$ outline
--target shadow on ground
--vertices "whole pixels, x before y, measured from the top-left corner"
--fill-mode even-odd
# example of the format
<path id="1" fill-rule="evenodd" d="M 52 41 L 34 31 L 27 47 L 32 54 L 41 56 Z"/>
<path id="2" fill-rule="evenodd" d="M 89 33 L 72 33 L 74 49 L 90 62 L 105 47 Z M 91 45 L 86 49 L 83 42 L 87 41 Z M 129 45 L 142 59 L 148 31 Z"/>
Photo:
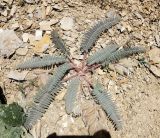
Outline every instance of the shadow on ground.
<path id="1" fill-rule="evenodd" d="M 57 136 L 56 133 L 54 133 L 50 134 L 47 138 L 111 138 L 110 133 L 105 130 L 99 130 L 101 131 L 97 131 L 93 136 L 86 136 L 88 135 L 81 136 L 77 136 L 73 135 L 72 137 L 72 135 L 64 136 Z"/>

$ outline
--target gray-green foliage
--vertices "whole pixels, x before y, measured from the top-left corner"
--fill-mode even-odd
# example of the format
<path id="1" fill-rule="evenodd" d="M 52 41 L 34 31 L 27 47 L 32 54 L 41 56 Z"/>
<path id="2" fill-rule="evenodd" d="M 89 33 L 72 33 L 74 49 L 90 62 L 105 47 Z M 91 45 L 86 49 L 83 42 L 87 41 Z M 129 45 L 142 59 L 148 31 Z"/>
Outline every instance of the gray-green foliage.
<path id="1" fill-rule="evenodd" d="M 27 118 L 25 124 L 26 129 L 31 129 L 33 125 L 37 122 L 37 120 L 41 118 L 48 108 L 51 103 L 55 98 L 55 97 L 64 85 L 64 82 L 71 80 L 66 94 L 65 99 L 66 113 L 71 114 L 73 110 L 79 85 L 81 82 L 81 80 L 85 80 L 87 84 L 88 89 L 92 91 L 91 93 L 94 98 L 101 106 L 108 115 L 115 125 L 117 129 L 121 129 L 121 122 L 115 105 L 112 101 L 111 97 L 107 91 L 98 83 L 94 86 L 86 77 L 88 72 L 90 72 L 98 67 L 102 67 L 107 65 L 110 63 L 117 61 L 122 58 L 129 56 L 133 54 L 145 52 L 145 49 L 140 47 L 136 47 L 124 48 L 120 49 L 118 45 L 114 42 L 108 43 L 106 47 L 96 52 L 92 55 L 87 58 L 86 55 L 93 47 L 96 40 L 104 30 L 111 28 L 113 25 L 117 24 L 120 20 L 120 16 L 115 16 L 108 19 L 106 17 L 104 20 L 100 21 L 88 31 L 84 35 L 80 48 L 83 55 L 84 53 L 84 58 L 81 64 L 77 65 L 74 63 L 74 59 L 70 55 L 69 51 L 67 50 L 63 41 L 59 36 L 57 32 L 53 31 L 52 34 L 52 40 L 54 44 L 55 42 L 55 47 L 59 49 L 65 56 L 45 56 L 41 58 L 39 57 L 29 60 L 22 64 L 17 67 L 19 69 L 37 68 L 55 65 L 59 66 L 55 70 L 53 74 L 48 80 L 46 84 L 39 90 L 34 99 L 34 103 L 28 111 L 27 114 Z M 76 74 L 72 75 L 73 71 Z M 67 76 L 68 71 L 70 75 Z M 67 79 L 64 77 L 69 77 Z"/>
<path id="2" fill-rule="evenodd" d="M 116 62 L 123 58 L 130 56 L 134 54 L 140 53 L 144 53 L 145 51 L 145 49 L 141 47 L 132 47 L 128 48 L 123 48 L 114 52 L 107 58 L 103 61 L 102 66 L 105 66 L 109 64 L 109 63 Z"/>
<path id="3" fill-rule="evenodd" d="M 39 68 L 51 66 L 57 64 L 63 63 L 67 61 L 66 60 L 65 57 L 61 56 L 55 56 L 47 55 L 45 56 L 41 57 L 43 58 L 39 57 L 36 57 L 26 61 L 24 63 L 17 66 L 17 69 L 30 69 Z"/>
<path id="4" fill-rule="evenodd" d="M 53 30 L 51 34 L 52 36 L 52 41 L 55 45 L 55 47 L 59 49 L 65 56 L 68 56 L 70 54 L 66 47 L 65 46 L 64 42 L 63 41 L 57 32 Z"/>
<path id="5" fill-rule="evenodd" d="M 71 78 L 71 82 L 69 84 L 65 98 L 66 113 L 67 112 L 69 114 L 71 114 L 74 107 L 75 102 L 76 98 L 76 95 L 78 91 L 78 89 L 80 82 L 79 77 L 77 77 L 72 79 Z"/>
<path id="6" fill-rule="evenodd" d="M 118 23 L 120 20 L 120 16 L 116 15 L 118 16 L 115 16 L 111 18 L 112 17 L 108 18 L 103 19 L 105 20 L 100 21 L 94 26 L 86 32 L 83 39 L 80 48 L 81 46 L 81 51 L 83 52 L 87 52 L 93 47 L 96 40 L 103 31 L 110 28 L 114 25 Z"/>
<path id="7" fill-rule="evenodd" d="M 96 63 L 100 63 L 112 55 L 112 53 L 116 51 L 119 47 L 116 43 L 110 42 L 112 43 L 107 44 L 106 47 L 96 52 L 92 55 L 89 57 L 87 61 L 88 65 L 91 65 Z"/>
<path id="8" fill-rule="evenodd" d="M 66 72 L 72 68 L 67 62 L 56 69 L 53 76 L 49 79 L 46 85 L 39 91 L 35 97 L 33 106 L 32 107 L 28 112 L 27 119 L 25 123 L 25 127 L 28 129 L 30 129 L 37 121 L 39 119 L 42 117 L 46 110 L 54 99 L 54 98 L 61 88 L 62 84 L 61 85 L 61 81 L 64 76 Z"/>
<path id="9" fill-rule="evenodd" d="M 102 107 L 105 112 L 106 112 L 109 117 L 113 122 L 115 125 L 115 126 L 118 130 L 122 128 L 121 120 L 118 112 L 117 109 L 116 105 L 114 104 L 110 95 L 109 92 L 106 91 L 101 84 L 97 83 L 94 87 L 93 92 L 92 90 L 92 94 L 96 100 Z"/>

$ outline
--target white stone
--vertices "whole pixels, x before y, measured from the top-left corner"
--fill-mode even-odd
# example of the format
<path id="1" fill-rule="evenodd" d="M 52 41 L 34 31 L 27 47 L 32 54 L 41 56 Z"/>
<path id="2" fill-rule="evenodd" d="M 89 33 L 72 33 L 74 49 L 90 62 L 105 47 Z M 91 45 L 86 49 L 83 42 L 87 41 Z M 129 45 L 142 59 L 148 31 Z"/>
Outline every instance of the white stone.
<path id="1" fill-rule="evenodd" d="M 29 71 L 25 71 L 19 72 L 17 70 L 15 71 L 10 71 L 7 76 L 8 78 L 21 81 L 24 80 Z"/>
<path id="2" fill-rule="evenodd" d="M 27 42 L 29 38 L 29 34 L 28 33 L 24 33 L 22 36 L 23 42 Z"/>
<path id="3" fill-rule="evenodd" d="M 13 54 L 17 48 L 22 47 L 24 46 L 22 41 L 20 40 L 22 39 L 19 39 L 13 30 L 6 30 L 2 31 L 2 33 L 0 33 L 0 56 L 7 57 L 7 58 Z"/>
<path id="4" fill-rule="evenodd" d="M 60 25 L 61 23 L 60 27 L 65 30 L 69 30 L 73 29 L 74 25 L 74 19 L 70 17 L 63 17 L 60 21 Z"/>
<path id="5" fill-rule="evenodd" d="M 42 30 L 36 30 L 35 35 L 35 40 L 40 40 L 42 37 L 42 32 L 43 34 Z"/>

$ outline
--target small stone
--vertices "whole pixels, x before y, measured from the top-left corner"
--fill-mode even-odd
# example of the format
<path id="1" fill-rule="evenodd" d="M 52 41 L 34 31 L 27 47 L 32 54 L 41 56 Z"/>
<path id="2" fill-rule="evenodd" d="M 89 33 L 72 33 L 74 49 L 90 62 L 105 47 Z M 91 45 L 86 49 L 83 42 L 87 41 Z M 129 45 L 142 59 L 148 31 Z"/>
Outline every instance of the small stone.
<path id="1" fill-rule="evenodd" d="M 67 92 L 63 91 L 55 97 L 55 101 L 56 100 L 60 101 L 64 99 L 66 93 Z"/>
<path id="2" fill-rule="evenodd" d="M 51 43 L 50 36 L 46 34 L 45 34 L 41 40 L 37 42 L 36 40 L 33 44 L 35 45 L 34 49 L 33 49 L 35 53 L 42 53 L 46 51 Z"/>
<path id="3" fill-rule="evenodd" d="M 7 10 L 6 10 L 2 12 L 1 11 L 1 15 L 5 16 L 5 18 L 8 14 Z"/>
<path id="4" fill-rule="evenodd" d="M 160 77 L 160 68 L 157 67 L 153 65 L 151 65 L 150 68 L 151 71 L 155 76 Z"/>
<path id="5" fill-rule="evenodd" d="M 40 40 L 42 37 L 42 32 L 43 34 L 42 30 L 36 30 L 35 35 L 35 40 Z"/>
<path id="6" fill-rule="evenodd" d="M 51 6 L 47 6 L 46 11 L 46 17 L 48 14 L 49 16 L 52 10 L 52 7 Z"/>
<path id="7" fill-rule="evenodd" d="M 117 27 L 119 31 L 120 29 L 120 32 L 123 32 L 127 29 L 125 27 L 118 24 Z"/>
<path id="8" fill-rule="evenodd" d="M 36 2 L 33 0 L 23 0 L 27 3 L 30 4 L 34 4 Z"/>
<path id="9" fill-rule="evenodd" d="M 117 64 L 116 66 L 115 64 L 115 68 L 116 72 L 120 74 L 121 75 L 127 75 L 127 77 L 130 73 L 130 70 L 127 68 L 123 66 Z"/>
<path id="10" fill-rule="evenodd" d="M 61 11 L 63 10 L 62 6 L 61 6 L 57 4 L 56 3 L 53 7 L 54 10 Z"/>
<path id="11" fill-rule="evenodd" d="M 10 16 L 13 16 L 16 11 L 17 7 L 14 5 L 13 4 L 11 11 L 10 12 Z"/>
<path id="12" fill-rule="evenodd" d="M 73 18 L 69 17 L 63 17 L 60 22 L 61 26 L 60 24 L 60 27 L 65 30 L 69 30 L 73 29 L 74 26 L 74 22 Z"/>
<path id="13" fill-rule="evenodd" d="M 32 26 L 33 22 L 32 20 L 27 20 L 29 19 L 25 20 L 22 22 L 22 27 L 23 25 L 24 30 L 26 30 Z"/>
<path id="14" fill-rule="evenodd" d="M 15 23 L 11 25 L 11 29 L 15 30 L 19 28 L 19 24 L 20 23 L 16 22 Z"/>
<path id="15" fill-rule="evenodd" d="M 4 30 L 4 31 L 0 33 L 0 56 L 7 57 L 7 58 L 13 54 L 17 48 L 22 47 L 23 47 L 23 43 L 17 36 L 13 30 Z"/>
<path id="16" fill-rule="evenodd" d="M 157 48 L 158 46 L 160 49 L 160 35 L 155 35 L 155 39 L 157 44 Z"/>
<path id="17" fill-rule="evenodd" d="M 156 47 L 152 49 L 149 51 L 149 57 L 152 62 L 156 64 L 159 63 L 160 65 L 160 49 Z"/>
<path id="18" fill-rule="evenodd" d="M 22 37 L 23 41 L 23 42 L 27 42 L 29 38 L 29 34 L 27 33 L 23 33 Z"/>
<path id="19" fill-rule="evenodd" d="M 17 70 L 15 71 L 10 71 L 7 76 L 8 78 L 20 81 L 25 80 L 25 78 L 29 71 L 25 71 L 19 72 Z"/>
<path id="20" fill-rule="evenodd" d="M 50 24 L 51 23 L 47 21 L 43 21 L 39 23 L 40 27 L 40 30 L 52 30 Z"/>
<path id="21" fill-rule="evenodd" d="M 35 41 L 35 36 L 31 34 L 30 33 L 28 38 L 29 38 L 30 45 L 33 45 Z"/>
<path id="22" fill-rule="evenodd" d="M 16 54 L 22 56 L 26 55 L 28 51 L 28 48 L 20 48 L 16 50 Z"/>

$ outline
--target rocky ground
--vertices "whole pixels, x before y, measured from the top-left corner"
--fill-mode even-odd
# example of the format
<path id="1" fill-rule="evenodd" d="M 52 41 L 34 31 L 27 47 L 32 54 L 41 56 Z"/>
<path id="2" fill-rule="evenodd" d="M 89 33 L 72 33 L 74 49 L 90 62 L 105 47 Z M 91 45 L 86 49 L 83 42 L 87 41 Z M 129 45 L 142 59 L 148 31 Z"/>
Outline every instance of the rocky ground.
<path id="1" fill-rule="evenodd" d="M 102 128 L 108 131 L 113 138 L 122 137 L 129 138 L 133 137 L 138 138 L 148 137 L 149 138 L 158 138 L 160 133 L 160 78 L 160 2 L 157 0 L 124 0 L 120 1 L 86 0 L 30 0 L 1 0 L 0 5 L 0 87 L 2 87 L 8 103 L 17 102 L 25 109 L 31 105 L 33 98 L 39 87 L 47 81 L 49 74 L 53 69 L 47 70 L 38 69 L 30 71 L 19 71 L 15 70 L 16 65 L 36 55 L 42 56 L 48 54 L 53 54 L 57 52 L 54 46 L 51 42 L 50 34 L 53 29 L 58 31 L 66 43 L 66 45 L 75 59 L 80 59 L 82 58 L 78 51 L 84 32 L 86 31 L 99 20 L 105 17 L 109 17 L 116 13 L 120 15 L 122 19 L 118 24 L 102 34 L 96 43 L 93 51 L 103 46 L 107 43 L 112 40 L 121 46 L 130 45 L 145 47 L 147 51 L 146 53 L 130 57 L 122 60 L 117 64 L 109 66 L 109 70 L 97 69 L 93 79 L 99 79 L 111 93 L 112 97 L 118 108 L 123 121 L 123 129 L 116 132 L 112 124 L 107 118 L 102 110 L 91 101 L 88 100 L 84 101 L 84 106 L 94 107 L 92 112 L 97 112 L 100 116 L 98 120 Z M 65 87 L 57 97 L 55 101 L 52 103 L 42 119 L 36 124 L 30 132 L 34 138 L 44 138 L 53 133 L 60 135 L 86 135 L 93 134 L 100 129 L 94 124 L 85 125 L 84 117 L 72 117 L 66 114 L 64 104 L 64 98 L 66 90 Z M 91 113 L 90 117 L 94 116 Z"/>

